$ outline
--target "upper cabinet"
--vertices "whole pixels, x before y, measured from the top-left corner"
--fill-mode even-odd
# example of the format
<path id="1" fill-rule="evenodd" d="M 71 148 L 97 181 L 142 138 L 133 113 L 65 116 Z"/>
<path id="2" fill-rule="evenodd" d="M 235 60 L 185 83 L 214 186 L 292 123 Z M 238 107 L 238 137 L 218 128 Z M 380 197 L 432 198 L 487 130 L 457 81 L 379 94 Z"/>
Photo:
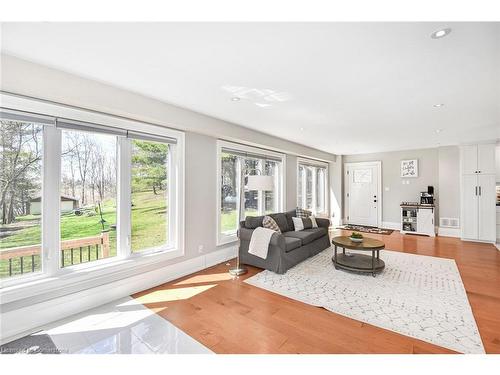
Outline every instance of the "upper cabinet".
<path id="1" fill-rule="evenodd" d="M 495 159 L 495 155 L 496 143 L 487 143 L 485 144 L 479 144 L 462 146 L 462 174 L 496 174 Z"/>

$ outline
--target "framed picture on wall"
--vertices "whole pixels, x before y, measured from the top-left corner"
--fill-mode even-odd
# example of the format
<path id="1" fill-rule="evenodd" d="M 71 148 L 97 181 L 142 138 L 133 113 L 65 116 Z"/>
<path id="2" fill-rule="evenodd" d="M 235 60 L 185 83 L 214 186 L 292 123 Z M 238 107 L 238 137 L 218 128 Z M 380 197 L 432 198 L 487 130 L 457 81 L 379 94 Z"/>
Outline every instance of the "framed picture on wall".
<path id="1" fill-rule="evenodd" d="M 417 158 L 412 160 L 402 160 L 401 163 L 401 177 L 404 178 L 414 178 L 418 177 L 418 162 Z"/>

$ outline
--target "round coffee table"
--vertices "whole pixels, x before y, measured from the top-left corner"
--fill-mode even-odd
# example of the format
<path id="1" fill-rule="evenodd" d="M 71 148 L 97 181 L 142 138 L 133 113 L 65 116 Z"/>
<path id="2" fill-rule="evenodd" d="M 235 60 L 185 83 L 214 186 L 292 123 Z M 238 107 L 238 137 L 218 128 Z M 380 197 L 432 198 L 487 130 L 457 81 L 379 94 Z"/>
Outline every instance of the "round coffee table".
<path id="1" fill-rule="evenodd" d="M 336 269 L 340 268 L 351 271 L 370 273 L 374 276 L 385 268 L 385 263 L 379 258 L 379 251 L 385 248 L 385 244 L 381 241 L 372 238 L 364 237 L 363 242 L 352 242 L 348 236 L 339 236 L 332 239 L 332 243 L 334 246 L 334 254 L 332 260 Z M 346 254 L 345 249 L 358 250 L 371 252 L 371 256 L 367 255 L 354 253 Z M 342 253 L 337 254 L 337 247 L 341 247 L 343 249 Z"/>

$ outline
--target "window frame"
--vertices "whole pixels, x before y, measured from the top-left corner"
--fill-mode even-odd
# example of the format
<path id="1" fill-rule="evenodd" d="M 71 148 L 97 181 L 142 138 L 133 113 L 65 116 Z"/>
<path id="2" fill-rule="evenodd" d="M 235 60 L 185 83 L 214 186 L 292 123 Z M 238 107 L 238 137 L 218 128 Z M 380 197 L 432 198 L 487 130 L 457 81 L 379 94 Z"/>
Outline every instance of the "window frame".
<path id="1" fill-rule="evenodd" d="M 296 201 L 297 207 L 304 208 L 301 204 L 300 206 L 298 201 L 300 189 L 299 188 L 299 179 L 301 178 L 300 171 L 300 166 L 318 168 L 325 168 L 324 185 L 324 211 L 317 211 L 316 182 L 316 178 L 313 170 L 312 177 L 312 188 L 311 186 L 312 194 L 312 210 L 313 215 L 318 216 L 316 215 L 328 217 L 330 213 L 330 204 L 329 206 L 330 199 L 329 188 L 330 184 L 329 179 L 329 163 L 317 160 L 300 157 L 297 160 L 296 172 L 297 180 Z M 303 199 L 307 197 L 306 191 L 307 187 L 307 174 L 305 172 L 302 180 L 303 194 Z"/>
<path id="2" fill-rule="evenodd" d="M 217 144 L 216 169 L 216 189 L 217 193 L 216 200 L 216 237 L 217 241 L 215 245 L 219 246 L 236 242 L 238 240 L 237 233 L 239 222 L 238 221 L 235 233 L 229 234 L 225 234 L 221 232 L 221 175 L 222 171 L 221 162 L 222 148 L 228 148 L 247 153 L 261 155 L 264 160 L 266 156 L 275 158 L 279 158 L 281 162 L 280 175 L 278 178 L 279 187 L 278 212 L 282 212 L 284 210 L 286 199 L 286 188 L 285 184 L 286 180 L 286 154 L 265 148 L 256 147 L 248 145 L 218 139 Z M 259 196 L 259 211 L 263 206 L 265 212 L 265 201 L 262 192 L 258 192 Z M 238 202 L 237 207 L 239 213 L 239 204 Z M 237 201 L 241 202 L 241 197 Z M 238 165 L 238 169 L 242 168 Z"/>
<path id="3" fill-rule="evenodd" d="M 28 274 L 0 280 L 0 299 L 2 303 L 14 301 L 36 293 L 67 287 L 72 282 L 92 281 L 98 275 L 109 272 L 109 276 L 140 265 L 151 265 L 179 257 L 184 255 L 185 200 L 184 196 L 185 176 L 185 133 L 171 128 L 77 107 L 0 92 L 1 107 L 5 109 L 30 113 L 36 116 L 69 119 L 94 124 L 106 124 L 105 128 L 136 131 L 161 137 L 174 138 L 177 142 L 174 147 L 169 147 L 169 175 L 174 183 L 169 186 L 169 219 L 169 235 L 172 245 L 165 249 L 132 253 L 127 236 L 130 232 L 130 192 L 131 152 L 130 139 L 123 137 L 117 137 L 118 158 L 117 163 L 117 256 L 93 262 L 61 268 L 59 264 L 60 244 L 60 190 L 61 168 L 61 129 L 56 128 L 55 124 L 44 124 L 43 137 L 42 184 L 42 271 L 36 274 Z"/>

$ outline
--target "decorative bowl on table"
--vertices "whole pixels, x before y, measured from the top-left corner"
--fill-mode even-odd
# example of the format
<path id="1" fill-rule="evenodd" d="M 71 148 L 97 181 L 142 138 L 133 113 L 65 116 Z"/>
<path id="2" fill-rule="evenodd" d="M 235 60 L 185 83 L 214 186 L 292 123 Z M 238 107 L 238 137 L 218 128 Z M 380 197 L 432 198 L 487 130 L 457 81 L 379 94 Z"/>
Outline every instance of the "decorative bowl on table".
<path id="1" fill-rule="evenodd" d="M 363 240 L 363 235 L 361 233 L 357 232 L 352 232 L 351 236 L 349 238 L 352 242 L 361 243 Z"/>

